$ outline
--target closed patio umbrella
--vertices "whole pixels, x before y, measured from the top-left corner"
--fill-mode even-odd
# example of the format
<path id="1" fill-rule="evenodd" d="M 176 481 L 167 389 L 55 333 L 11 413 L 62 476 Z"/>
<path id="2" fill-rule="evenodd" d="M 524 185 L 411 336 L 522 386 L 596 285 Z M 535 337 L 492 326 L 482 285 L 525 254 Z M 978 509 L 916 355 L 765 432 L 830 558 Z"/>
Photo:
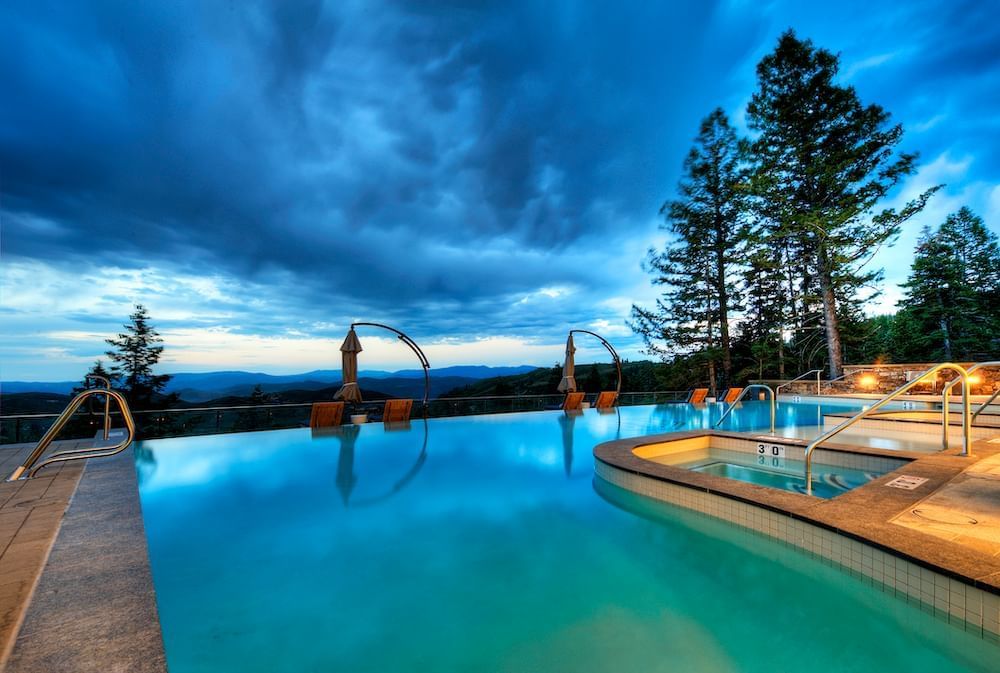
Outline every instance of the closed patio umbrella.
<path id="1" fill-rule="evenodd" d="M 570 332 L 566 344 L 566 355 L 563 370 L 563 377 L 556 389 L 561 392 L 575 392 L 577 388 L 574 376 L 574 359 L 575 347 L 572 334 Z"/>
<path id="2" fill-rule="evenodd" d="M 342 399 L 346 401 L 357 402 L 362 402 L 361 392 L 357 383 L 358 369 L 357 354 L 363 350 L 353 326 L 349 331 L 340 349 L 342 353 L 342 369 L 343 385 L 335 394 L 334 399 Z"/>

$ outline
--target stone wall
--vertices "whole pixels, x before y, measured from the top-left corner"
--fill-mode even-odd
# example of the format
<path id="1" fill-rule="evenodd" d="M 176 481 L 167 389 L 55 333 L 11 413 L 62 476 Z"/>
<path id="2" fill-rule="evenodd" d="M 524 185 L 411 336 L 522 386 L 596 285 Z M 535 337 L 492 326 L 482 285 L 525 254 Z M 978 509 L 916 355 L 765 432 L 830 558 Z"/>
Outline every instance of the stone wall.
<path id="1" fill-rule="evenodd" d="M 829 394 L 860 393 L 875 393 L 882 394 L 890 392 L 920 376 L 923 372 L 933 367 L 935 363 L 909 363 L 905 364 L 869 364 L 844 366 L 845 378 L 835 382 L 822 384 L 822 391 Z M 978 369 L 973 375 L 975 379 L 972 388 L 973 395 L 988 395 L 1000 389 L 1000 367 Z M 948 371 L 940 371 L 933 379 L 919 384 L 912 389 L 913 394 L 940 393 L 944 385 L 955 377 L 955 373 Z M 798 394 L 815 394 L 815 382 L 806 380 L 793 384 L 784 390 Z M 957 363 L 965 367 L 971 367 L 973 363 Z"/>

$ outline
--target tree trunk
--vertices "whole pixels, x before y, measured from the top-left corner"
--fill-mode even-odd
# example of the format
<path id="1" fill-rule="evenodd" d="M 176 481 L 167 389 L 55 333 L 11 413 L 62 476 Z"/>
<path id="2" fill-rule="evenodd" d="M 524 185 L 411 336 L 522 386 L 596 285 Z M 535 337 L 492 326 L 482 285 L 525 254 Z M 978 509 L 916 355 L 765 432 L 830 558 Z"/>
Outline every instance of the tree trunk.
<path id="1" fill-rule="evenodd" d="M 948 362 L 952 362 L 952 347 L 949 330 L 946 318 L 943 315 L 940 319 L 940 328 L 942 332 L 943 342 L 943 348 L 944 360 Z"/>
<path id="2" fill-rule="evenodd" d="M 710 395 L 717 398 L 716 379 L 716 374 L 715 361 L 711 359 L 708 361 L 709 383 Z"/>
<path id="3" fill-rule="evenodd" d="M 720 249 L 716 250 L 716 277 L 719 305 L 720 335 L 720 342 L 722 353 L 723 385 L 730 385 L 732 378 L 732 367 L 729 326 L 728 321 L 728 294 L 726 286 L 726 277 L 724 257 L 724 252 Z"/>
<path id="4" fill-rule="evenodd" d="M 783 332 L 779 326 L 777 337 L 777 350 L 779 370 L 779 378 L 784 380 L 786 370 L 785 366 L 784 347 L 784 339 Z"/>
<path id="5" fill-rule="evenodd" d="M 823 308 L 826 338 L 830 370 L 830 378 L 840 377 L 843 363 L 841 341 L 836 311 L 837 307 L 833 287 L 832 274 L 825 248 L 821 245 L 818 251 L 819 263 L 819 281 Z"/>

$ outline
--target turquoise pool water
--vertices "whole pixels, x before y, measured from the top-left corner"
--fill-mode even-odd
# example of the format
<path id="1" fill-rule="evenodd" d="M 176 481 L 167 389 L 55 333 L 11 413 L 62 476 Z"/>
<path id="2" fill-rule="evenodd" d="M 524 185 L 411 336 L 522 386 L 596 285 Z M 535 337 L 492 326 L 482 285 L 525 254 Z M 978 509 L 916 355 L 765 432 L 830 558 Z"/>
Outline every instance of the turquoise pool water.
<path id="1" fill-rule="evenodd" d="M 389 671 L 705 671 L 899 671 L 936 673 L 994 670 L 1000 650 L 799 553 L 708 518 L 654 502 L 594 480 L 592 446 L 610 438 L 668 430 L 679 413 L 667 405 L 572 417 L 556 412 L 437 419 L 392 432 L 374 424 L 315 437 L 307 429 L 148 441 L 136 446 L 143 512 L 170 672 Z"/>
<path id="2" fill-rule="evenodd" d="M 783 490 L 807 494 L 804 475 L 804 463 L 800 461 L 782 460 L 780 467 L 771 465 L 770 459 L 759 458 L 755 455 L 729 451 L 716 451 L 717 456 L 684 464 L 677 464 L 677 467 Z M 818 462 L 813 465 L 813 479 L 811 495 L 822 498 L 833 498 L 865 484 L 880 476 L 885 472 L 872 472 L 826 465 Z"/>

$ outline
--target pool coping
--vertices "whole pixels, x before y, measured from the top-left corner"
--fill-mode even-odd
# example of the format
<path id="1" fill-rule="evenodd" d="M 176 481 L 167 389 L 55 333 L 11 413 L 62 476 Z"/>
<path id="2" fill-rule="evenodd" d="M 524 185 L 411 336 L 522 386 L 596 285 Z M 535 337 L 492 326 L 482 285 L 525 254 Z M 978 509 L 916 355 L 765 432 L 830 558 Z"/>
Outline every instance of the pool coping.
<path id="1" fill-rule="evenodd" d="M 765 435 L 708 430 L 693 430 L 609 441 L 595 446 L 594 455 L 599 462 L 629 473 L 723 497 L 796 519 L 862 543 L 983 591 L 1000 596 L 1000 559 L 891 523 L 892 518 L 916 504 L 979 460 L 1000 452 L 1000 445 L 981 440 L 973 443 L 973 457 L 961 457 L 957 448 L 931 454 L 907 451 L 895 451 L 838 444 L 824 444 L 823 449 L 883 457 L 905 458 L 911 462 L 864 485 L 831 499 L 822 499 L 802 494 L 784 491 L 657 463 L 639 457 L 632 453 L 634 448 L 685 438 L 710 435 L 740 439 L 764 439 Z M 926 482 L 912 490 L 883 487 L 903 471 L 909 475 L 925 478 Z M 809 442 L 792 438 L 767 437 L 767 441 L 792 446 L 806 446 Z"/>
<path id="2" fill-rule="evenodd" d="M 127 671 L 134 673 L 167 673 L 166 660 L 141 510 L 133 450 L 129 450 L 110 458 L 87 462 L 29 604 L 3 673 L 26 673 L 36 671 L 84 673 L 88 672 Z"/>

